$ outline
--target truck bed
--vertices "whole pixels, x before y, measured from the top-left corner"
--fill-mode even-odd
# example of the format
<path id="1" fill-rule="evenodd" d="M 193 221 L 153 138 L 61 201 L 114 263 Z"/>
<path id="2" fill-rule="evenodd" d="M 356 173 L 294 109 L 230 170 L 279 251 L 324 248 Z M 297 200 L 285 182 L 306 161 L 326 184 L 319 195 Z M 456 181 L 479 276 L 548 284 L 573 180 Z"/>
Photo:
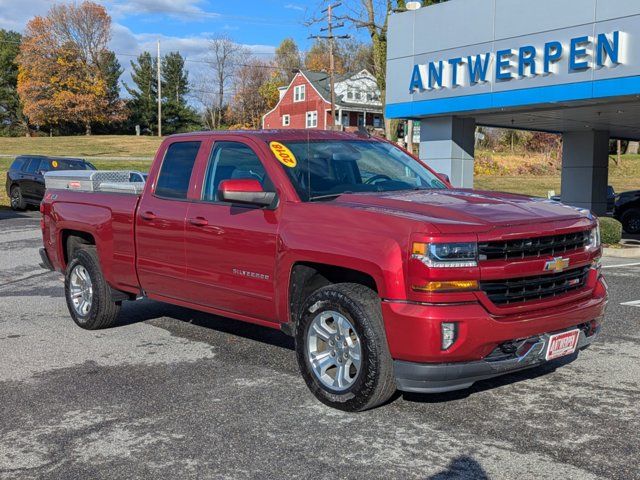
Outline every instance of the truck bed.
<path id="1" fill-rule="evenodd" d="M 67 266 L 67 253 L 64 247 L 67 237 L 77 232 L 92 236 L 97 249 L 103 273 L 109 284 L 113 287 L 126 292 L 137 293 L 140 289 L 135 267 L 136 254 L 135 239 L 135 215 L 140 196 L 129 193 L 113 193 L 50 189 L 46 193 L 41 209 L 44 215 L 43 236 L 44 245 L 54 267 L 61 272 Z"/>

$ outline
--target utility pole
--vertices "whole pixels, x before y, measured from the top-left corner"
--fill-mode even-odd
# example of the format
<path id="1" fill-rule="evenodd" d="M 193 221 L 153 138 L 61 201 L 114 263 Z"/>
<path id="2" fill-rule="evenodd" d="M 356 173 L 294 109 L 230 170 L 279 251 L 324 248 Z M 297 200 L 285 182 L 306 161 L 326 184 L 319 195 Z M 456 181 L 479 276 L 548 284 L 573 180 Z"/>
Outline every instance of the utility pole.
<path id="1" fill-rule="evenodd" d="M 160 44 L 160 39 L 157 42 L 157 96 L 158 118 L 158 137 L 162 137 L 162 97 L 161 74 L 161 67 Z"/>
<path id="2" fill-rule="evenodd" d="M 335 39 L 347 39 L 351 37 L 348 35 L 342 35 L 336 36 L 333 34 L 333 30 L 343 27 L 344 23 L 342 22 L 334 24 L 333 10 L 341 6 L 340 2 L 331 4 L 321 12 L 327 14 L 327 27 L 321 28 L 320 32 L 327 32 L 327 35 L 312 35 L 308 38 L 319 39 L 324 39 L 328 40 L 329 46 L 329 68 L 330 90 L 331 114 L 331 127 L 336 127 L 335 110 L 335 62 L 334 57 L 335 43 Z M 340 19 L 340 17 L 335 17 L 335 19 Z"/>

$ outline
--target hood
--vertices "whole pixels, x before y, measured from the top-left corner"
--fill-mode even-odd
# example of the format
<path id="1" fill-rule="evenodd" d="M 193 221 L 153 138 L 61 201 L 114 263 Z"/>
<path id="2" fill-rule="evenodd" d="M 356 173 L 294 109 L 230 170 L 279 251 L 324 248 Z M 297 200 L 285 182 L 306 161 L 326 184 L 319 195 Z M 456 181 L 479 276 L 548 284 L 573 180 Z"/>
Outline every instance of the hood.
<path id="1" fill-rule="evenodd" d="M 357 194 L 345 194 L 337 198 L 333 203 L 346 207 L 375 211 L 385 214 L 403 217 L 430 223 L 443 233 L 449 233 L 466 231 L 473 232 L 486 231 L 499 227 L 577 219 L 590 217 L 590 212 L 561 204 L 555 201 L 540 198 L 504 193 L 459 189 L 443 189 Z"/>

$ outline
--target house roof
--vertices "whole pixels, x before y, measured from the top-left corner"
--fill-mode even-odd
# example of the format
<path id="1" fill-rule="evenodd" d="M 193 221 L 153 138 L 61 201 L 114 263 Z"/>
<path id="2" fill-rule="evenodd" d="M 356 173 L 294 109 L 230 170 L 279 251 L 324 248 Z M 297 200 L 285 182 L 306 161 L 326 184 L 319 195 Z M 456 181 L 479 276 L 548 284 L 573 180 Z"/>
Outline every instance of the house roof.
<path id="1" fill-rule="evenodd" d="M 301 70 L 300 73 L 302 73 L 323 98 L 328 102 L 330 102 L 331 93 L 329 73 L 306 70 Z M 347 102 L 341 96 L 336 96 L 336 106 L 338 107 L 382 111 L 382 106 L 377 106 L 354 102 Z M 334 81 L 337 83 L 351 78 L 362 72 L 352 72 L 339 75 L 335 75 Z"/>

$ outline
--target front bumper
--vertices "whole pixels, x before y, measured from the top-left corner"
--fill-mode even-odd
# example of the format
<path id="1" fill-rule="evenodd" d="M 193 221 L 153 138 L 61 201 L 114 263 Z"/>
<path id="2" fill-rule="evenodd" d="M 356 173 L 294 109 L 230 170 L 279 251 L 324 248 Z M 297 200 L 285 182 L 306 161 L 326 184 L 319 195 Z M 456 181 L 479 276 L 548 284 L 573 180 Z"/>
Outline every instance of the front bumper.
<path id="1" fill-rule="evenodd" d="M 437 393 L 453 391 L 467 388 L 478 381 L 538 366 L 547 363 L 545 356 L 550 334 L 542 334 L 528 340 L 527 349 L 520 354 L 515 354 L 510 358 L 505 359 L 501 358 L 494 360 L 487 359 L 478 361 L 441 364 L 429 364 L 409 362 L 397 360 L 394 363 L 396 382 L 399 390 L 407 392 L 430 393 Z M 599 324 L 588 337 L 585 330 L 581 330 L 577 346 L 576 352 L 589 346 L 597 337 L 601 328 Z"/>

